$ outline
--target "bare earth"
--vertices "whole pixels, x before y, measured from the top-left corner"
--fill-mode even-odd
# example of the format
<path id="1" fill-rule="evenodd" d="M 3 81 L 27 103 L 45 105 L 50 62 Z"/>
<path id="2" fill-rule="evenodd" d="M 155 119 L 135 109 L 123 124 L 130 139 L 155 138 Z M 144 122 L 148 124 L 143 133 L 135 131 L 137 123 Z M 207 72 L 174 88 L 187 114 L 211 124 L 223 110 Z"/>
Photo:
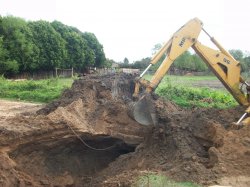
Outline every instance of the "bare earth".
<path id="1" fill-rule="evenodd" d="M 204 87 L 216 89 L 225 89 L 225 88 L 222 83 L 218 80 L 208 80 L 210 81 L 206 80 L 200 80 L 198 81 L 194 81 L 196 82 L 192 83 L 192 86 L 197 87 Z"/>
<path id="2" fill-rule="evenodd" d="M 73 186 L 105 186 L 109 187 L 124 186 L 129 186 L 136 180 L 138 176 L 150 172 L 163 174 L 177 181 L 191 181 L 206 186 L 218 184 L 239 187 L 250 187 L 250 126 L 237 130 L 229 128 L 231 123 L 236 121 L 245 110 L 240 107 L 228 110 L 208 109 L 193 109 L 185 110 L 168 101 L 161 99 L 155 99 L 155 104 L 160 125 L 156 127 L 142 126 L 128 116 L 127 111 L 128 103 L 131 99 L 133 87 L 132 83 L 133 77 L 127 75 L 99 76 L 86 77 L 75 81 L 71 89 L 64 92 L 60 99 L 45 106 L 37 104 L 0 100 L 0 186 L 14 187 L 25 186 L 45 187 L 56 186 L 60 187 Z M 84 143 L 77 138 L 74 132 L 82 139 Z"/>
<path id="3" fill-rule="evenodd" d="M 43 106 L 41 105 L 43 104 L 37 104 L 25 102 L 16 101 L 12 101 L 0 99 L 0 122 L 8 117 L 12 117 L 16 115 L 24 112 L 29 113 L 34 113 Z"/>

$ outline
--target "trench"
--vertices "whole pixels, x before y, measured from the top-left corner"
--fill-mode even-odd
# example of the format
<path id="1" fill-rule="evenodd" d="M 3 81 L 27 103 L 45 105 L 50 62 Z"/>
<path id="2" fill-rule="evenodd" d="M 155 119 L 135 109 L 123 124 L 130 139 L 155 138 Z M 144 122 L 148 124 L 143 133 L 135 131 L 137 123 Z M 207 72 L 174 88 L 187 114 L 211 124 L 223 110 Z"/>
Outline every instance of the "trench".
<path id="1" fill-rule="evenodd" d="M 9 154 L 12 159 L 17 163 L 17 170 L 31 176 L 34 180 L 42 185 L 77 186 L 85 186 L 89 183 L 91 183 L 92 178 L 105 168 L 112 162 L 121 155 L 123 155 L 134 151 L 136 146 L 127 144 L 123 140 L 107 136 L 100 136 L 82 135 L 81 137 L 89 146 L 101 149 L 109 148 L 108 149 L 101 151 L 94 150 L 87 147 L 75 137 L 61 138 L 57 138 L 54 140 L 44 140 L 25 144 L 18 147 Z"/>

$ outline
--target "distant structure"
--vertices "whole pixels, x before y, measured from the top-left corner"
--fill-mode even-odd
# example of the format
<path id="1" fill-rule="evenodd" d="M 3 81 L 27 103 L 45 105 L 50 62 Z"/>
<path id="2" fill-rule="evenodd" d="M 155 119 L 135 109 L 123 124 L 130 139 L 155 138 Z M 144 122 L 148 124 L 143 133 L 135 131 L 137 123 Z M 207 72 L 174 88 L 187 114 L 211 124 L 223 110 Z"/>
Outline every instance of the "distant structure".
<path id="1" fill-rule="evenodd" d="M 140 69 L 136 69 L 126 68 L 121 68 L 121 72 L 129 74 L 139 74 L 140 73 Z"/>

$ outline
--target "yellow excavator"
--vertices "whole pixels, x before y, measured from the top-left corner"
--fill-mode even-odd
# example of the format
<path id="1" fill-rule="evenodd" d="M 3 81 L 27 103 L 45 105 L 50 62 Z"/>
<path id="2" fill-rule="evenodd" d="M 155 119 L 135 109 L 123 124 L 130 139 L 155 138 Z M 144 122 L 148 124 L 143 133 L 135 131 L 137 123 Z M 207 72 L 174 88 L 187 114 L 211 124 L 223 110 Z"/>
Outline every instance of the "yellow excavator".
<path id="1" fill-rule="evenodd" d="M 143 125 L 157 125 L 157 118 L 154 106 L 150 96 L 151 94 L 157 87 L 165 75 L 176 58 L 192 47 L 194 50 L 202 59 L 218 78 L 239 104 L 244 106 L 247 108 L 245 114 L 238 120 L 237 125 L 241 125 L 250 124 L 250 117 L 247 116 L 250 112 L 250 85 L 241 75 L 241 67 L 239 62 L 235 60 L 233 56 L 219 44 L 217 40 L 210 36 L 207 31 L 203 27 L 203 23 L 198 18 L 194 18 L 181 27 L 178 31 L 176 31 L 167 43 L 153 56 L 149 65 L 136 80 L 134 93 L 133 95 L 138 101 L 130 105 L 130 115 L 138 122 Z M 148 71 L 150 67 L 158 62 L 165 53 L 167 55 L 155 73 L 150 81 L 143 79 L 144 74 Z M 198 37 L 201 31 L 205 32 L 218 49 L 216 50 L 208 47 L 202 44 L 198 41 Z M 144 94 L 140 93 L 140 88 L 144 88 Z"/>

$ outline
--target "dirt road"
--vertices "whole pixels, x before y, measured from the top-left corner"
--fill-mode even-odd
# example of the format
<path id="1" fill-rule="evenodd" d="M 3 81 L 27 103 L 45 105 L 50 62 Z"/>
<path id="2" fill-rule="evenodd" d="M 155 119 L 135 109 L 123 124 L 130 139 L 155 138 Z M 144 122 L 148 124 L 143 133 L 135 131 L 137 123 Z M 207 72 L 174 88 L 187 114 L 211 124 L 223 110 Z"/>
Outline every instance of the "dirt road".
<path id="1" fill-rule="evenodd" d="M 23 113 L 33 113 L 35 112 L 42 107 L 42 104 L 38 104 L 26 102 L 14 101 L 0 99 L 0 120 L 3 120 L 7 118 L 8 117 L 12 117 L 18 114 Z"/>

